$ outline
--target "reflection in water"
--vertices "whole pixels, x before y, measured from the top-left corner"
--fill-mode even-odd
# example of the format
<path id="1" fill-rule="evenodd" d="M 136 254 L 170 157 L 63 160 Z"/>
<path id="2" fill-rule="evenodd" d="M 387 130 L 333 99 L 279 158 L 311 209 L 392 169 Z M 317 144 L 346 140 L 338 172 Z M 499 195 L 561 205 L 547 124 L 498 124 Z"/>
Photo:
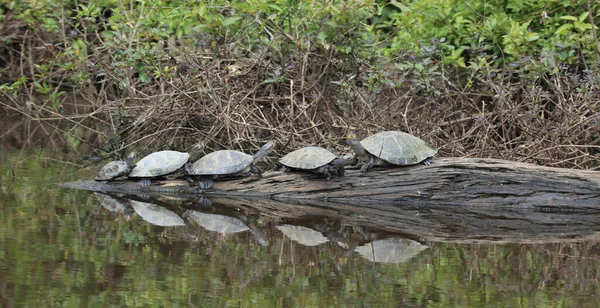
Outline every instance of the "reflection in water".
<path id="1" fill-rule="evenodd" d="M 303 226 L 285 225 L 280 225 L 275 227 L 293 241 L 305 246 L 317 246 L 324 243 L 328 242 L 329 240 L 319 232 L 309 228 Z"/>
<path id="2" fill-rule="evenodd" d="M 240 220 L 236 218 L 222 215 L 202 213 L 197 211 L 189 210 L 183 215 L 190 218 L 194 221 L 199 225 L 207 230 L 224 234 L 231 234 L 245 231 L 249 230 L 248 226 Z"/>
<path id="3" fill-rule="evenodd" d="M 356 251 L 365 258 L 373 262 L 392 263 L 402 263 L 406 262 L 417 255 L 422 251 L 428 248 L 428 247 L 415 241 L 403 238 L 393 237 L 385 239 L 377 240 L 356 248 L 355 251 Z"/>
<path id="4" fill-rule="evenodd" d="M 262 247 L 268 245 L 268 241 L 264 233 L 256 224 L 257 217 L 251 216 L 250 217 L 237 213 L 236 217 L 217 214 L 205 213 L 193 210 L 188 210 L 183 214 L 198 225 L 209 231 L 216 232 L 222 234 L 232 234 L 249 231 Z M 215 208 L 211 208 L 212 211 L 216 210 Z"/>
<path id="5" fill-rule="evenodd" d="M 595 307 L 600 300 L 600 244 L 598 240 L 525 243 L 508 242 L 509 236 L 491 244 L 462 244 L 445 240 L 427 241 L 429 247 L 413 257 L 394 264 L 380 262 L 379 243 L 398 239 L 401 234 L 375 228 L 366 217 L 373 208 L 360 210 L 361 217 L 350 222 L 351 215 L 323 211 L 319 218 L 277 217 L 266 211 L 256 211 L 244 204 L 229 206 L 214 198 L 214 208 L 198 209 L 195 200 L 189 202 L 173 200 L 164 201 L 133 199 L 168 209 L 174 214 L 192 210 L 234 217 L 245 223 L 251 229 L 216 241 L 214 233 L 198 232 L 199 227 L 151 228 L 140 220 L 108 219 L 106 214 L 123 207 L 119 205 L 100 205 L 98 197 L 86 192 L 54 188 L 54 182 L 90 178 L 94 174 L 76 175 L 70 169 L 34 159 L 19 160 L 12 157 L 18 176 L 9 188 L 10 172 L 0 173 L 0 283 L 0 307 L 97 307 L 101 306 L 184 307 L 356 307 Z M 290 240 L 275 226 L 281 222 L 289 226 L 302 225 L 322 234 L 329 242 L 317 246 L 289 245 Z M 426 231 L 433 229 L 423 216 L 436 214 L 420 212 L 409 217 Z M 267 247 L 250 238 L 253 225 L 256 231 L 262 231 Z M 574 230 L 575 224 L 564 223 L 562 228 L 545 229 L 545 234 Z M 442 212 L 454 224 L 460 227 L 460 213 Z M 301 206 L 291 206 L 285 209 L 290 215 L 298 213 Z M 367 247 L 375 263 L 358 252 Z M 561 213 L 550 217 L 571 218 L 573 213 Z M 404 217 L 396 216 L 389 221 L 400 221 Z M 326 228 L 321 228 L 323 220 L 327 220 Z M 591 212 L 589 219 L 599 217 Z M 116 200 L 127 206 L 118 196 Z M 186 233 L 194 236 L 177 236 Z"/>
<path id="6" fill-rule="evenodd" d="M 127 215 L 131 212 L 131 208 L 128 204 L 128 199 L 121 198 L 110 196 L 112 195 L 97 192 L 93 192 L 102 206 L 109 211 L 119 213 L 123 213 Z"/>
<path id="7" fill-rule="evenodd" d="M 152 224 L 159 226 L 163 226 L 167 227 L 174 226 L 184 226 L 185 224 L 184 220 L 180 216 L 164 207 L 149 203 L 134 200 L 130 200 L 130 204 L 136 213 L 144 220 Z"/>

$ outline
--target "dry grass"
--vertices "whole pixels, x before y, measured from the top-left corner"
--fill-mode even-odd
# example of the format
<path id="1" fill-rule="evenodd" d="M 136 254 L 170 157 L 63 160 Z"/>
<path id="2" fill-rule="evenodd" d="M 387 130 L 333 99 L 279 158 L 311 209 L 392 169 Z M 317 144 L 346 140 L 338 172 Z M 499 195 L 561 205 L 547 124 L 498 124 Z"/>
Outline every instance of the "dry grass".
<path id="1" fill-rule="evenodd" d="M 521 76 L 517 79 L 510 72 L 499 71 L 494 75 L 475 74 L 471 87 L 460 85 L 447 73 L 429 77 L 429 86 L 438 90 L 438 94 L 416 89 L 408 72 L 389 66 L 383 70 L 403 87 L 393 87 L 378 83 L 375 88 L 365 85 L 375 71 L 370 64 L 330 51 L 309 48 L 284 57 L 276 57 L 266 51 L 237 57 L 223 58 L 200 52 L 195 53 L 172 51 L 172 57 L 161 64 L 178 67 L 172 76 L 164 76 L 142 84 L 131 71 L 122 77 L 111 71 L 83 65 L 95 77 L 101 72 L 105 75 L 92 83 L 76 87 L 68 85 L 63 70 L 50 78 L 58 90 L 68 91 L 58 109 L 35 93 L 33 83 L 26 83 L 16 95 L 5 92 L 0 102 L 2 113 L 24 115 L 34 120 L 46 122 L 63 136 L 71 136 L 92 147 L 100 154 L 123 153 L 133 147 L 142 153 L 162 149 L 188 150 L 195 142 L 202 141 L 212 150 L 226 148 L 253 151 L 269 139 L 277 142 L 275 157 L 302 146 L 319 145 L 342 151 L 348 150 L 342 139 L 350 129 L 364 136 L 383 130 L 402 130 L 423 138 L 440 149 L 440 156 L 491 157 L 569 168 L 598 169 L 600 158 L 600 97 L 598 73 L 570 75 L 566 73 L 536 78 Z M 2 73 L 13 81 L 20 74 L 35 80 L 35 65 L 53 51 L 34 38 L 24 35 L 21 39 L 23 50 L 14 45 L 3 47 L 0 53 L 6 65 Z M 239 54 L 232 50 L 222 50 L 222 54 L 230 55 Z M 76 134 L 77 130 L 84 130 L 87 134 Z"/>

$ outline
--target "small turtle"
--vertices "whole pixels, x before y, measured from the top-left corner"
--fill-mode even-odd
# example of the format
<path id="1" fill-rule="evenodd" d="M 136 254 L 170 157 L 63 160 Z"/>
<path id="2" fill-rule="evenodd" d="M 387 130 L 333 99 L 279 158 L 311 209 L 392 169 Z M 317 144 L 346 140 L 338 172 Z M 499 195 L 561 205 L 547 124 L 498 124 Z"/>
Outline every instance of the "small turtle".
<path id="1" fill-rule="evenodd" d="M 129 174 L 134 168 L 136 165 L 132 163 L 135 156 L 135 153 L 132 152 L 127 156 L 125 160 L 117 161 L 110 162 L 104 166 L 98 173 L 95 177 L 95 181 L 110 181 L 122 176 Z"/>
<path id="2" fill-rule="evenodd" d="M 266 156 L 274 149 L 274 142 L 270 141 L 264 145 L 253 155 L 249 155 L 239 151 L 231 150 L 222 150 L 210 153 L 200 159 L 194 163 L 186 165 L 185 167 L 188 174 L 199 181 L 199 186 L 201 190 L 208 190 L 212 187 L 215 176 L 224 175 L 237 175 L 256 174 L 261 175 L 262 171 L 255 166 L 254 163 Z"/>
<path id="3" fill-rule="evenodd" d="M 362 158 L 365 162 L 361 168 L 361 172 L 365 172 L 377 165 L 381 166 L 394 165 L 412 165 L 422 162 L 427 165 L 433 162 L 432 158 L 438 151 L 425 143 L 422 139 L 401 131 L 385 131 L 373 135 L 360 141 L 356 140 L 355 136 L 351 134 L 347 137 L 347 142 L 352 148 L 358 157 Z"/>
<path id="4" fill-rule="evenodd" d="M 199 157 L 204 147 L 203 143 L 194 146 L 191 152 L 189 153 L 167 150 L 152 153 L 146 156 L 139 161 L 128 176 L 130 178 L 139 179 L 138 184 L 144 187 L 150 186 L 152 178 L 168 175 L 182 169 L 187 163 L 193 161 Z"/>
<path id="5" fill-rule="evenodd" d="M 354 160 L 354 154 L 351 153 L 338 157 L 329 151 L 323 148 L 311 146 L 312 147 L 305 147 L 294 151 L 281 158 L 278 162 L 283 166 L 281 170 L 285 172 L 293 170 L 307 170 L 316 173 L 320 173 L 326 176 L 328 181 L 332 178 L 331 172 L 337 169 L 337 174 L 342 177 L 345 173 L 344 165 L 351 165 Z"/>

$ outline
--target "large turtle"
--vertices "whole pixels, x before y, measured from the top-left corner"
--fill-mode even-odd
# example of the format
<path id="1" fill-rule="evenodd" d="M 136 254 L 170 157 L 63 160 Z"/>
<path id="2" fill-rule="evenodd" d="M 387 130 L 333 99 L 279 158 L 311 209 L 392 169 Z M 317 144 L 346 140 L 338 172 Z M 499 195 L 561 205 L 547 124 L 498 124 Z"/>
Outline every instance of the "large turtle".
<path id="1" fill-rule="evenodd" d="M 132 152 L 127 156 L 125 160 L 116 161 L 110 162 L 104 166 L 98 173 L 95 177 L 95 181 L 110 181 L 122 176 L 129 174 L 136 165 L 132 163 L 135 156 L 135 153 Z"/>
<path id="2" fill-rule="evenodd" d="M 193 179 L 198 180 L 200 189 L 203 190 L 208 190 L 212 187 L 214 177 L 222 175 L 237 175 L 256 174 L 261 175 L 262 171 L 253 164 L 269 154 L 274 149 L 274 143 L 270 141 L 264 145 L 253 155 L 249 155 L 239 151 L 231 150 L 222 150 L 210 153 L 200 159 L 194 163 L 185 166 L 187 172 Z"/>
<path id="3" fill-rule="evenodd" d="M 432 158 L 438 151 L 425 143 L 422 139 L 401 131 L 385 131 L 373 135 L 358 142 L 353 134 L 350 134 L 347 139 L 347 143 L 351 146 L 356 155 L 365 161 L 361 168 L 361 172 L 365 172 L 377 165 L 381 166 L 392 165 L 410 165 L 417 164 L 421 162 L 428 165 L 433 162 Z"/>
<path id="4" fill-rule="evenodd" d="M 326 176 L 327 180 L 330 180 L 332 176 L 330 172 L 337 170 L 338 176 L 343 176 L 345 172 L 344 165 L 351 165 L 355 159 L 354 154 L 351 153 L 338 157 L 329 151 L 319 147 L 309 146 L 294 151 L 281 158 L 278 162 L 283 166 L 281 170 L 285 172 L 296 169 L 297 170 L 307 170 L 316 173 L 320 173 Z"/>
<path id="5" fill-rule="evenodd" d="M 168 175 L 182 169 L 186 163 L 191 162 L 199 158 L 200 154 L 204 147 L 204 144 L 198 144 L 193 147 L 191 152 L 189 153 L 167 150 L 151 153 L 140 160 L 129 174 L 128 178 L 138 179 L 138 184 L 145 187 L 150 186 L 152 178 Z"/>

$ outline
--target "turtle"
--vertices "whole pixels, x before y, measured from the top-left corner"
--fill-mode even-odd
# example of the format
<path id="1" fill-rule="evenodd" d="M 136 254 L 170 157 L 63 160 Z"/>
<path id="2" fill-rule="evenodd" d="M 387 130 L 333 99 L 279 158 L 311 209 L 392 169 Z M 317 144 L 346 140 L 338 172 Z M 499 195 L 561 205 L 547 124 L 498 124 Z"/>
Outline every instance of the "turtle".
<path id="1" fill-rule="evenodd" d="M 99 171 L 95 177 L 95 181 L 110 181 L 120 177 L 129 174 L 133 170 L 136 165 L 132 163 L 135 156 L 134 151 L 127 156 L 125 160 L 114 161 L 107 164 Z"/>
<path id="2" fill-rule="evenodd" d="M 344 166 L 352 164 L 354 160 L 354 154 L 351 153 L 338 157 L 329 151 L 320 147 L 310 146 L 299 149 L 287 154 L 278 161 L 283 166 L 281 170 L 285 172 L 293 170 L 307 170 L 316 173 L 322 173 L 329 181 L 332 177 L 331 172 L 337 169 L 337 173 L 339 176 L 343 176 L 345 172 Z"/>
<path id="3" fill-rule="evenodd" d="M 193 179 L 198 180 L 201 191 L 209 190 L 213 184 L 213 180 L 216 176 L 229 175 L 239 175 L 254 174 L 261 175 L 262 171 L 255 166 L 254 163 L 269 154 L 274 149 L 274 143 L 270 140 L 258 150 L 253 156 L 236 150 L 222 150 L 210 153 L 200 159 L 194 163 L 186 165 L 185 168 L 188 173 Z"/>
<path id="4" fill-rule="evenodd" d="M 140 160 L 129 174 L 128 177 L 134 179 L 138 179 L 138 185 L 145 187 L 150 186 L 152 178 L 168 175 L 182 169 L 187 163 L 193 161 L 199 157 L 201 152 L 204 148 L 204 144 L 196 144 L 190 153 L 181 152 L 169 150 L 165 150 L 152 153 L 146 156 Z"/>
<path id="5" fill-rule="evenodd" d="M 422 139 L 401 131 L 386 131 L 377 133 L 358 142 L 352 133 L 348 135 L 347 142 L 351 147 L 358 157 L 362 158 L 365 162 L 361 167 L 361 172 L 365 172 L 377 165 L 381 166 L 394 165 L 411 165 L 421 163 L 428 165 L 433 163 L 433 157 L 438 151 L 425 143 Z"/>

